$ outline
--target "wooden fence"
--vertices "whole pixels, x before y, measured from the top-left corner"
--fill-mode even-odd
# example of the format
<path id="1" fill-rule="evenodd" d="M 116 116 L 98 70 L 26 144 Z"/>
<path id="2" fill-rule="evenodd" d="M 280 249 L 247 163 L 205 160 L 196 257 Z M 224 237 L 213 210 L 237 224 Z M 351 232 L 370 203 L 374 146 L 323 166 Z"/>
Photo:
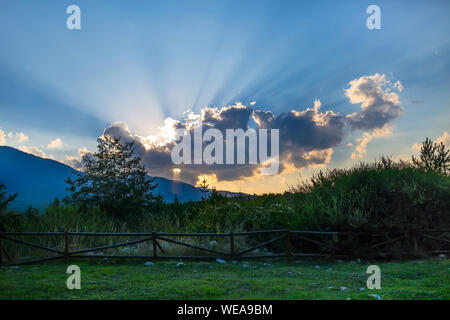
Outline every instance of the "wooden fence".
<path id="1" fill-rule="evenodd" d="M 28 264 L 63 259 L 67 262 L 70 259 L 94 258 L 113 259 L 148 259 L 155 261 L 162 259 L 215 259 L 219 258 L 235 260 L 242 259 L 276 258 L 283 257 L 290 259 L 297 257 L 318 257 L 351 258 L 349 254 L 336 247 L 332 241 L 325 241 L 314 236 L 331 237 L 344 237 L 350 243 L 359 237 L 369 238 L 371 242 L 367 244 L 369 249 L 381 248 L 392 245 L 396 242 L 406 239 L 411 239 L 416 247 L 418 242 L 425 240 L 445 243 L 444 249 L 427 252 L 435 254 L 450 252 L 448 245 L 450 240 L 445 237 L 449 235 L 450 230 L 424 230 L 420 232 L 407 232 L 403 231 L 382 233 L 378 234 L 338 232 L 306 231 L 283 229 L 276 230 L 268 230 L 228 233 L 166 233 L 162 232 L 142 233 L 110 233 L 88 232 L 0 232 L 0 265 L 4 264 L 2 260 L 3 255 L 8 259 L 8 265 Z M 2 243 L 8 241 L 56 254 L 54 256 L 24 261 L 14 261 Z M 132 241 L 124 242 L 70 251 L 70 241 L 73 236 L 84 237 L 129 237 L 138 239 Z M 152 255 L 95 255 L 93 252 L 122 247 L 130 246 L 147 242 L 152 242 Z M 217 237 L 228 238 L 229 244 L 229 250 L 225 251 L 200 245 L 184 242 L 173 238 L 183 238 L 206 237 Z M 214 255 L 184 256 L 174 256 L 164 255 L 165 251 L 161 245 L 161 241 L 209 253 Z M 277 236 L 273 238 L 244 249 L 236 250 L 236 238 L 244 236 L 265 235 L 272 234 Z M 47 247 L 37 243 L 16 238 L 29 236 L 42 237 L 61 237 L 64 244 L 64 249 L 58 249 Z M 330 252 L 294 252 L 300 242 L 313 244 L 330 249 Z M 284 240 L 282 253 L 260 254 L 253 254 L 259 249 Z"/>

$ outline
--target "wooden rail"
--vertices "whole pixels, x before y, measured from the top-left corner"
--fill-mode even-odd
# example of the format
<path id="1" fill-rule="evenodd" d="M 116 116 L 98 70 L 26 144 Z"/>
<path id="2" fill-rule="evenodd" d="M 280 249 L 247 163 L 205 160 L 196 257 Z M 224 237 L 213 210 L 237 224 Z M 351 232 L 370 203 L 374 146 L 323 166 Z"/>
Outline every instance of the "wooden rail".
<path id="1" fill-rule="evenodd" d="M 8 265 L 12 264 L 16 265 L 36 263 L 62 259 L 66 262 L 75 258 L 132 259 L 150 259 L 154 261 L 161 259 L 191 259 L 195 260 L 224 258 L 233 260 L 238 259 L 254 259 L 284 257 L 290 260 L 296 257 L 351 257 L 335 246 L 320 240 L 309 238 L 313 236 L 333 236 L 348 237 L 352 239 L 363 236 L 378 239 L 375 244 L 371 243 L 368 248 L 372 249 L 382 247 L 412 236 L 404 231 L 394 231 L 380 234 L 298 230 L 280 229 L 274 230 L 265 230 L 241 232 L 219 233 L 174 233 L 156 232 L 124 233 L 86 232 L 0 232 L 0 265 L 4 263 L 3 256 L 7 258 Z M 56 254 L 55 256 L 16 262 L 9 255 L 4 245 L 5 240 Z M 122 237 L 141 238 L 136 240 L 70 251 L 70 239 L 75 236 L 80 237 Z M 93 252 L 139 244 L 152 241 L 152 255 L 92 255 Z M 229 251 L 225 251 L 172 239 L 174 237 L 229 237 Z M 164 242 L 186 247 L 200 251 L 215 254 L 200 256 L 178 256 L 160 255 L 165 253 L 160 242 Z M 236 251 L 236 237 L 262 235 L 265 234 L 276 234 L 277 236 L 253 246 Z M 15 238 L 16 236 L 55 237 L 61 237 L 64 249 L 59 249 L 47 247 L 40 244 Z M 261 255 L 247 255 L 251 252 L 256 253 L 257 249 L 271 245 L 284 239 L 284 252 Z M 450 230 L 421 230 L 420 239 L 425 239 L 441 242 L 450 243 L 449 239 L 434 234 L 450 233 Z M 295 245 L 301 243 L 313 244 L 331 249 L 331 252 L 313 252 L 309 253 L 295 252 Z M 417 243 L 418 232 L 413 232 L 414 243 Z M 450 252 L 450 250 L 439 250 L 431 253 L 443 253 Z M 395 236 L 391 239 L 390 235 Z"/>

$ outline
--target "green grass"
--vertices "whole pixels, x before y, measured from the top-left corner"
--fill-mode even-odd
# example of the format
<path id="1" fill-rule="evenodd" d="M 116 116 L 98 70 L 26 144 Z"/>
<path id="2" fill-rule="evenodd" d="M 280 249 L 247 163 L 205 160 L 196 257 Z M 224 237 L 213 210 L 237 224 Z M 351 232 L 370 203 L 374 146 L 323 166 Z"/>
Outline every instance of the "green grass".
<path id="1" fill-rule="evenodd" d="M 21 266 L 16 269 L 9 267 L 0 267 L 0 299 L 348 299 L 375 299 L 368 294 L 376 294 L 385 299 L 450 299 L 450 259 L 429 259 L 422 261 L 397 262 L 376 264 L 381 268 L 381 290 L 367 290 L 366 285 L 367 275 L 366 270 L 369 263 L 361 263 L 321 261 L 293 261 L 289 263 L 283 260 L 248 261 L 248 266 L 244 267 L 242 262 L 221 264 L 214 261 L 206 262 L 195 262 L 185 261 L 186 267 L 176 268 L 177 261 L 160 261 L 147 268 L 142 261 L 113 262 L 74 261 L 81 269 L 81 290 L 68 290 L 66 286 L 66 264 L 55 263 Z M 340 287 L 349 288 L 342 291 Z"/>

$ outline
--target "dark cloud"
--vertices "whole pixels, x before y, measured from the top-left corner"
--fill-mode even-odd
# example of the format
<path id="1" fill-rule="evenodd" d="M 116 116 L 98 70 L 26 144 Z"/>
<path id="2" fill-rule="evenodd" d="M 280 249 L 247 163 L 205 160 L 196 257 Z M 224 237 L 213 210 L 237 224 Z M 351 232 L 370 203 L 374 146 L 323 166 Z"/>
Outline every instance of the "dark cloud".
<path id="1" fill-rule="evenodd" d="M 177 178 L 190 183 L 195 183 L 201 174 L 214 175 L 220 181 L 224 180 L 231 181 L 257 175 L 262 166 L 261 164 L 238 164 L 234 165 L 224 164 L 186 164 L 176 165 L 172 162 L 171 155 L 172 148 L 180 141 L 175 141 L 175 129 L 186 128 L 193 138 L 195 129 L 202 125 L 203 134 L 209 128 L 218 129 L 223 135 L 225 141 L 224 156 L 226 152 L 226 129 L 249 129 L 252 122 L 256 123 L 256 129 L 279 129 L 279 164 L 280 172 L 306 167 L 325 164 L 330 161 L 335 147 L 342 143 L 345 137 L 345 126 L 350 124 L 350 129 L 378 130 L 400 115 L 402 111 L 398 96 L 393 90 L 402 91 L 400 81 L 392 84 L 382 75 L 376 74 L 372 76 L 365 76 L 350 82 L 350 87 L 344 92 L 351 103 L 360 103 L 362 108 L 360 112 L 345 116 L 340 115 L 332 110 L 323 111 L 319 100 L 315 101 L 313 108 L 307 108 L 301 111 L 294 110 L 277 115 L 270 111 L 253 109 L 240 103 L 222 108 L 203 108 L 199 114 L 190 113 L 182 122 L 168 118 L 161 129 L 161 135 L 154 137 L 143 137 L 133 134 L 125 123 L 119 122 L 113 123 L 103 131 L 105 136 L 120 137 L 122 142 L 134 142 L 136 155 L 140 157 L 151 175 L 172 178 L 176 168 Z M 269 133 L 268 145 L 269 151 L 272 143 Z M 252 148 L 247 142 L 245 152 Z M 237 152 L 235 145 L 235 157 Z M 206 142 L 203 146 L 210 144 Z"/>

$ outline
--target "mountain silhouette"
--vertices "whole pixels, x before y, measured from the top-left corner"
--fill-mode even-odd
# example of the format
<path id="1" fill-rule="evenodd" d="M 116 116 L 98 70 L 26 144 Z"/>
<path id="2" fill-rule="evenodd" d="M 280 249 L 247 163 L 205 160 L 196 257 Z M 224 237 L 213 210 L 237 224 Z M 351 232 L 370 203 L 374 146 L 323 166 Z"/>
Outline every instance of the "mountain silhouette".
<path id="1" fill-rule="evenodd" d="M 29 154 L 8 146 L 0 146 L 0 184 L 6 185 L 8 193 L 18 192 L 18 197 L 10 204 L 9 209 L 20 211 L 24 211 L 31 205 L 39 209 L 43 209 L 47 205 L 53 202 L 56 197 L 61 199 L 70 194 L 66 189 L 69 185 L 64 182 L 67 177 L 75 178 L 76 170 L 60 162 L 49 159 L 45 159 Z M 191 200 L 195 201 L 200 200 L 203 194 L 198 188 L 184 182 L 171 180 L 160 177 L 156 177 L 155 182 L 159 185 L 153 191 L 154 194 L 160 194 L 166 202 L 172 202 L 176 196 L 182 203 Z"/>

